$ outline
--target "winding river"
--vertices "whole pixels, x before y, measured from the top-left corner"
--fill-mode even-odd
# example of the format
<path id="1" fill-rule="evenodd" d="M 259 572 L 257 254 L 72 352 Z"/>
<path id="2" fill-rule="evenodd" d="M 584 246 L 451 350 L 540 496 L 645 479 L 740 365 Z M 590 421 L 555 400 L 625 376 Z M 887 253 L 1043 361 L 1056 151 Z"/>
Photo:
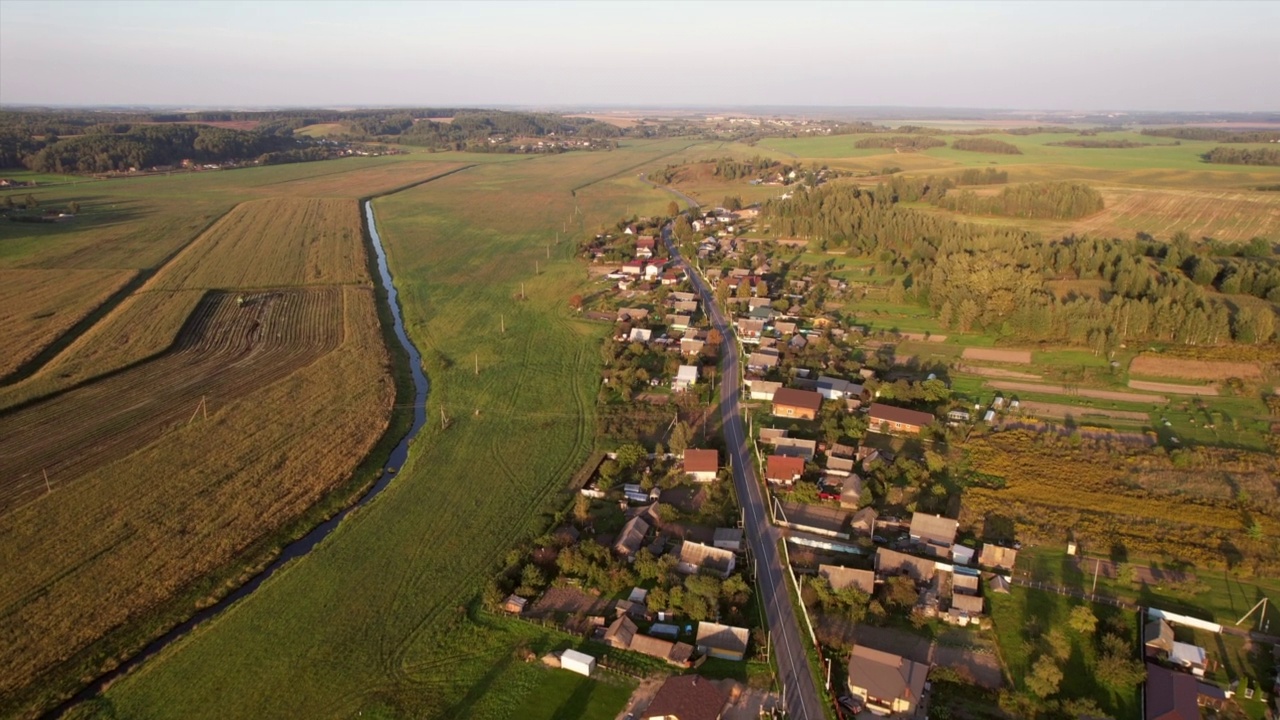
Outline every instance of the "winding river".
<path id="1" fill-rule="evenodd" d="M 282 549 L 279 556 L 264 569 L 239 588 L 212 605 L 200 610 L 188 620 L 174 627 L 150 643 L 140 652 L 98 678 L 71 698 L 44 716 L 48 718 L 59 718 L 76 704 L 96 697 L 106 685 L 137 667 L 167 646 L 191 632 L 196 626 L 218 615 L 259 588 L 263 582 L 290 562 L 307 554 L 336 529 L 343 519 L 354 510 L 367 504 L 389 484 L 394 475 L 385 471 L 366 493 L 355 502 Z M 413 421 L 408 431 L 390 453 L 382 467 L 398 469 L 404 467 L 410 443 L 425 423 L 428 383 L 422 365 L 420 353 L 407 336 L 396 289 L 388 265 L 386 252 L 377 230 L 371 201 L 365 200 L 363 204 L 369 243 L 376 255 L 379 282 L 385 291 L 396 338 L 407 356 L 413 382 Z"/>

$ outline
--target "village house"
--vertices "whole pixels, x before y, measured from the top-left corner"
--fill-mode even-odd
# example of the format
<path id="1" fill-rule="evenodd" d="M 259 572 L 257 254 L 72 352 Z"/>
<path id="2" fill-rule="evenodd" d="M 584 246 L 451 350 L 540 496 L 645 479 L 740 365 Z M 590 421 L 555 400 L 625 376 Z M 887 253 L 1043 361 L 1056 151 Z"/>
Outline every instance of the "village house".
<path id="1" fill-rule="evenodd" d="M 635 322 L 645 320 L 649 317 L 650 311 L 644 308 L 620 308 L 617 312 L 617 322 Z"/>
<path id="2" fill-rule="evenodd" d="M 680 342 L 680 350 L 682 355 L 693 356 L 701 355 L 705 345 L 704 341 L 687 337 L 683 337 Z"/>
<path id="3" fill-rule="evenodd" d="M 878 547 L 875 556 L 875 567 L 878 576 L 885 578 L 896 575 L 905 575 L 910 577 L 918 584 L 931 583 L 937 573 L 937 562 L 930 559 L 921 558 L 892 550 L 884 547 Z"/>
<path id="4" fill-rule="evenodd" d="M 763 373 L 777 366 L 779 362 L 779 356 L 776 350 L 762 350 L 751 353 L 747 362 L 747 366 L 749 371 L 757 373 Z M 772 399 L 777 390 L 770 393 L 768 399 Z M 781 383 L 776 383 L 777 387 L 781 389 Z"/>
<path id="5" fill-rule="evenodd" d="M 743 543 L 745 534 L 743 528 L 718 528 L 714 531 L 713 540 L 713 547 L 736 552 L 743 550 Z"/>
<path id="6" fill-rule="evenodd" d="M 743 318 L 736 321 L 738 337 L 744 342 L 758 341 L 764 329 L 765 325 L 764 321 Z"/>
<path id="7" fill-rule="evenodd" d="M 662 639 L 639 633 L 636 625 L 630 617 L 623 615 L 608 627 L 603 638 L 605 643 L 615 648 L 624 649 L 658 658 L 678 667 L 687 667 L 694 651 L 693 646 Z"/>
<path id="8" fill-rule="evenodd" d="M 922 545 L 928 554 L 948 559 L 950 558 L 958 527 L 958 521 L 930 514 L 917 512 L 912 515 L 909 533 L 912 541 Z"/>
<path id="9" fill-rule="evenodd" d="M 641 236 L 636 240 L 635 247 L 635 255 L 637 258 L 648 259 L 653 257 L 655 246 L 655 238 L 652 236 Z"/>
<path id="10" fill-rule="evenodd" d="M 1156 619 L 1147 623 L 1144 629 L 1144 645 L 1146 656 L 1162 658 L 1166 657 L 1173 651 L 1174 633 L 1171 625 L 1163 619 Z"/>
<path id="11" fill-rule="evenodd" d="M 715 480 L 719 469 L 718 451 L 714 449 L 685 449 L 683 456 L 684 472 L 692 477 L 697 482 L 710 482 Z"/>
<path id="12" fill-rule="evenodd" d="M 877 511 L 873 508 L 869 506 L 854 513 L 850 520 L 850 524 L 852 532 L 868 536 L 875 535 L 875 526 L 878 515 Z"/>
<path id="13" fill-rule="evenodd" d="M 694 675 L 678 675 L 669 677 L 665 680 L 644 711 L 639 713 L 640 720 L 721 720 L 724 709 L 729 700 L 710 680 Z"/>
<path id="14" fill-rule="evenodd" d="M 848 676 L 850 692 L 861 699 L 872 712 L 883 715 L 908 716 L 915 711 L 922 699 L 929 666 L 890 653 L 872 649 L 864 645 L 855 645 L 851 653 L 848 665 Z"/>
<path id="15" fill-rule="evenodd" d="M 669 316 L 668 320 L 669 328 L 674 331 L 683 332 L 687 331 L 689 328 L 691 318 L 687 315 L 677 315 Z"/>
<path id="16" fill-rule="evenodd" d="M 834 590 L 841 590 L 849 587 L 853 587 L 869 595 L 874 593 L 875 575 L 873 571 L 831 565 L 819 564 L 819 575 L 827 580 Z"/>
<path id="17" fill-rule="evenodd" d="M 853 383 L 846 380 L 824 376 L 819 376 L 816 389 L 826 400 L 865 399 L 866 391 L 863 385 Z"/>
<path id="18" fill-rule="evenodd" d="M 762 441 L 773 445 L 774 454 L 801 458 L 806 461 L 812 460 L 816 454 L 817 444 L 815 440 L 788 437 L 784 435 L 767 440 L 761 436 Z"/>
<path id="19" fill-rule="evenodd" d="M 678 562 L 676 569 L 685 574 L 695 574 L 702 570 L 708 571 L 726 579 L 732 572 L 736 564 L 736 558 L 733 552 L 726 550 L 690 541 L 683 541 L 680 549 L 677 554 Z"/>
<path id="20" fill-rule="evenodd" d="M 989 543 L 984 543 L 978 558 L 978 562 L 981 567 L 1009 572 L 1014 569 L 1017 555 L 1017 550 Z"/>
<path id="21" fill-rule="evenodd" d="M 781 388 L 774 393 L 772 404 L 772 412 L 773 416 L 812 420 L 816 419 L 821 407 L 822 397 L 817 392 L 788 388 Z"/>
<path id="22" fill-rule="evenodd" d="M 770 483 L 789 488 L 804 474 L 805 462 L 802 458 L 777 455 L 769 455 L 766 460 L 766 480 Z"/>
<path id="23" fill-rule="evenodd" d="M 673 389 L 678 392 L 687 390 L 698 382 L 698 366 L 694 365 L 680 365 L 678 369 L 677 375 L 673 383 Z"/>
<path id="24" fill-rule="evenodd" d="M 1144 701 L 1145 720 L 1200 720 L 1201 715 L 1197 702 L 1197 682 L 1194 677 L 1153 664 L 1147 663 L 1147 679 L 1144 689 Z"/>
<path id="25" fill-rule="evenodd" d="M 758 379 L 749 379 L 746 382 L 750 392 L 750 398 L 754 400 L 772 400 L 776 391 L 782 387 L 782 383 L 773 381 L 769 381 Z M 774 355 L 773 360 L 775 364 L 777 359 Z M 752 355 L 753 359 L 757 353 L 753 353 Z"/>
<path id="26" fill-rule="evenodd" d="M 1174 641 L 1172 645 L 1172 649 L 1168 656 L 1169 662 L 1190 672 L 1197 677 L 1204 677 L 1207 667 L 1207 657 L 1204 648 L 1191 644 Z"/>
<path id="27" fill-rule="evenodd" d="M 632 328 L 628 338 L 629 342 L 637 342 L 646 343 L 651 341 L 652 337 L 652 330 L 647 328 Z"/>
<path id="28" fill-rule="evenodd" d="M 698 651 L 707 656 L 734 661 L 744 661 L 748 643 L 749 631 L 744 628 L 702 621 L 697 626 L 696 645 Z"/>
<path id="29" fill-rule="evenodd" d="M 645 274 L 646 261 L 642 260 L 633 260 L 631 261 L 624 262 L 621 269 L 624 274 L 628 275 L 639 276 Z"/>
<path id="30" fill-rule="evenodd" d="M 893 432 L 917 434 L 925 427 L 929 426 L 935 419 L 931 414 L 879 403 L 871 404 L 869 415 L 869 428 L 881 432 Z"/>
<path id="31" fill-rule="evenodd" d="M 613 547 L 614 551 L 619 555 L 629 560 L 633 558 L 640 548 L 650 528 L 650 524 L 638 515 L 628 520 L 619 533 Z"/>

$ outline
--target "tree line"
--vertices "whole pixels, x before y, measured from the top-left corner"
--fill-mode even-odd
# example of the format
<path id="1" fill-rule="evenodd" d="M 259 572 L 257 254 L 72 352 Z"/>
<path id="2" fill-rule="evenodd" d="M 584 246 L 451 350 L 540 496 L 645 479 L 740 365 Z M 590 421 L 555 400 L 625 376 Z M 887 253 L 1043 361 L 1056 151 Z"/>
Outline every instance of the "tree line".
<path id="1" fill-rule="evenodd" d="M 1004 170 L 997 170 L 993 168 L 970 168 L 962 171 L 954 180 L 956 186 L 1004 184 L 1008 182 L 1008 172 Z"/>
<path id="2" fill-rule="evenodd" d="M 894 276 L 889 293 L 928 306 L 946 327 L 966 331 L 980 330 L 1023 341 L 1066 342 L 1091 348 L 1098 353 L 1110 352 L 1124 342 L 1161 341 L 1185 344 L 1268 343 L 1276 334 L 1277 319 L 1272 308 L 1231 303 L 1193 280 L 1194 267 L 1187 255 L 1197 255 L 1188 242 L 1161 243 L 1145 237 L 1131 240 L 1064 237 L 1047 243 L 1037 234 L 1015 229 L 971 224 L 901 207 L 890 187 L 882 185 L 870 190 L 846 186 L 825 186 L 787 200 L 771 199 L 761 207 L 776 235 L 811 238 L 827 248 L 845 248 L 850 256 L 876 258 L 876 273 Z M 1249 276 L 1253 294 L 1280 292 L 1275 254 L 1262 258 L 1239 257 L 1216 262 L 1219 277 L 1227 264 L 1238 264 L 1237 272 Z M 1060 298 L 1045 284 L 1052 279 L 1103 280 L 1104 290 L 1099 297 L 1070 295 Z"/>
<path id="3" fill-rule="evenodd" d="M 1233 164 L 1267 166 L 1275 166 L 1280 165 L 1280 149 L 1270 148 L 1261 148 L 1257 149 L 1216 147 L 1202 156 L 1206 162 L 1218 164 Z"/>
<path id="4" fill-rule="evenodd" d="M 1050 146 L 1057 146 L 1096 149 L 1124 149 L 1150 146 L 1152 143 L 1137 142 L 1130 140 L 1116 140 L 1118 139 L 1104 140 L 1072 139 L 1058 142 L 1046 143 Z"/>
<path id="5" fill-rule="evenodd" d="M 290 132 L 272 133 L 233 130 L 209 126 L 177 124 L 131 126 L 124 134 L 92 133 L 54 141 L 21 160 L 24 165 L 33 171 L 60 173 L 97 173 L 176 164 L 186 159 L 202 162 L 217 162 L 249 158 L 296 149 L 299 145 Z"/>
<path id="6" fill-rule="evenodd" d="M 854 143 L 854 147 L 859 149 L 878 148 L 895 149 L 913 151 L 920 151 L 938 147 L 946 147 L 946 142 L 937 138 L 926 135 L 895 135 L 893 136 L 879 136 L 860 139 Z"/>
<path id="7" fill-rule="evenodd" d="M 1099 192 L 1086 184 L 1070 182 L 1039 182 L 1006 187 L 999 194 L 991 196 L 979 195 L 971 191 L 963 191 L 957 194 L 949 194 L 934 201 L 934 204 L 949 210 L 970 214 L 998 215 L 1031 219 L 1076 219 L 1101 211 L 1105 204 Z"/>
<path id="8" fill-rule="evenodd" d="M 952 142 L 952 147 L 957 150 L 998 154 L 1020 155 L 1022 151 L 1015 145 L 999 140 L 982 137 L 974 137 L 972 138 L 958 138 Z"/>
<path id="9" fill-rule="evenodd" d="M 1140 131 L 1143 135 L 1191 140 L 1230 143 L 1249 143 L 1272 142 L 1280 140 L 1280 131 L 1227 129 L 1223 128 L 1193 127 L 1172 127 L 1170 128 L 1151 128 Z"/>

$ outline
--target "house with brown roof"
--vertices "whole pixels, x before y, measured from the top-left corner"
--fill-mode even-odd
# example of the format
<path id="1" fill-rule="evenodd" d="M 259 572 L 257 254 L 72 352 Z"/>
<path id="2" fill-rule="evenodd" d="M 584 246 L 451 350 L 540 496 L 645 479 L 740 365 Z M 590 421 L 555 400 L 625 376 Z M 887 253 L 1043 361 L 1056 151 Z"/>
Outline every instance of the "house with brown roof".
<path id="1" fill-rule="evenodd" d="M 773 446 L 775 454 L 791 457 L 798 457 L 807 461 L 812 460 L 817 450 L 817 441 L 784 436 L 774 438 L 769 441 Z"/>
<path id="2" fill-rule="evenodd" d="M 685 473 L 693 477 L 696 482 L 710 482 L 716 479 L 719 468 L 718 451 L 714 449 L 685 449 L 683 456 L 683 468 Z"/>
<path id="3" fill-rule="evenodd" d="M 1017 550 L 989 543 L 984 543 L 979 554 L 979 566 L 1010 572 L 1014 569 L 1017 555 Z"/>
<path id="4" fill-rule="evenodd" d="M 831 565 L 819 564 L 819 575 L 827 579 L 832 588 L 836 590 L 841 590 L 849 587 L 853 587 L 869 595 L 874 592 L 875 573 L 872 571 Z"/>
<path id="5" fill-rule="evenodd" d="M 705 570 L 726 579 L 732 572 L 736 564 L 736 557 L 732 551 L 690 541 L 683 541 L 677 555 L 678 559 L 677 571 L 687 574 L 693 574 Z"/>
<path id="6" fill-rule="evenodd" d="M 929 426 L 935 419 L 932 414 L 874 402 L 869 409 L 869 429 L 886 433 L 895 432 L 902 433 L 917 434 L 925 427 Z"/>
<path id="7" fill-rule="evenodd" d="M 911 540 L 922 545 L 928 554 L 944 558 L 950 558 L 958 528 L 958 521 L 935 515 L 917 512 L 912 515 L 909 533 Z"/>
<path id="8" fill-rule="evenodd" d="M 1144 645 L 1147 656 L 1166 657 L 1173 651 L 1174 633 L 1171 625 L 1163 619 L 1157 618 L 1147 623 L 1144 628 Z"/>
<path id="9" fill-rule="evenodd" d="M 603 641 L 613 647 L 632 651 L 658 658 L 677 666 L 687 667 L 694 650 L 692 646 L 685 643 L 677 643 L 649 636 L 638 632 L 637 627 L 630 617 L 623 615 L 613 622 L 604 633 Z"/>
<path id="10" fill-rule="evenodd" d="M 613 546 L 614 551 L 622 557 L 630 559 L 638 552 L 650 528 L 649 524 L 639 514 L 627 521 L 620 532 Z"/>
<path id="11" fill-rule="evenodd" d="M 696 644 L 698 651 L 709 656 L 734 661 L 740 661 L 744 659 L 748 643 L 749 631 L 745 628 L 702 621 L 697 626 Z"/>
<path id="12" fill-rule="evenodd" d="M 848 663 L 848 675 L 850 692 L 861 699 L 873 713 L 906 716 L 912 714 L 921 702 L 929 666 L 900 656 L 855 644 Z"/>
<path id="13" fill-rule="evenodd" d="M 883 547 L 878 547 L 875 557 L 875 566 L 877 574 L 881 576 L 906 575 L 912 578 L 918 584 L 924 584 L 932 581 L 937 574 L 937 562 L 931 559 L 921 558 L 896 551 Z"/>
<path id="14" fill-rule="evenodd" d="M 774 393 L 772 404 L 772 412 L 773 416 L 811 420 L 816 419 L 821 407 L 822 397 L 818 392 L 789 388 L 781 388 Z"/>
<path id="15" fill-rule="evenodd" d="M 805 462 L 803 458 L 778 455 L 769 455 L 766 460 L 766 480 L 771 483 L 786 487 L 790 487 L 804 474 Z"/>
<path id="16" fill-rule="evenodd" d="M 1201 715 L 1197 702 L 1197 680 L 1193 676 L 1148 663 L 1147 667 L 1147 679 L 1144 690 L 1144 720 L 1199 720 Z"/>
<path id="17" fill-rule="evenodd" d="M 681 675 L 667 678 L 654 696 L 647 709 L 640 713 L 641 720 L 719 720 L 729 699 L 709 680 L 696 675 Z"/>

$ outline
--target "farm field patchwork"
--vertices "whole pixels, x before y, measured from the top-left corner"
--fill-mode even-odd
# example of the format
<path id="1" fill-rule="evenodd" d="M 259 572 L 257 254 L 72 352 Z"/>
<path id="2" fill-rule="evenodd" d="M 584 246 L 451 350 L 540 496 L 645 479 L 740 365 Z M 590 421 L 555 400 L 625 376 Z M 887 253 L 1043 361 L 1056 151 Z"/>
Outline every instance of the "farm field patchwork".
<path id="1" fill-rule="evenodd" d="M 400 290 L 409 333 L 422 352 L 432 387 L 428 427 L 419 435 L 395 481 L 368 506 L 350 516 L 321 547 L 240 603 L 111 688 L 100 702 L 130 717 L 190 717 L 252 713 L 262 717 L 353 715 L 383 707 L 398 715 L 421 717 L 506 717 L 532 689 L 506 694 L 498 707 L 484 702 L 483 692 L 511 666 L 512 645 L 477 640 L 485 632 L 466 611 L 499 557 L 519 538 L 542 529 L 568 499 L 558 493 L 594 443 L 594 401 L 601 361 L 594 344 L 605 328 L 573 318 L 565 299 L 584 284 L 582 269 L 572 260 L 574 243 L 555 240 L 576 222 L 579 229 L 614 223 L 630 204 L 634 212 L 659 212 L 670 199 L 659 191 L 605 182 L 687 146 L 687 141 L 630 144 L 621 151 L 544 157 L 504 166 L 484 165 L 374 202 L 379 225 Z"/>

